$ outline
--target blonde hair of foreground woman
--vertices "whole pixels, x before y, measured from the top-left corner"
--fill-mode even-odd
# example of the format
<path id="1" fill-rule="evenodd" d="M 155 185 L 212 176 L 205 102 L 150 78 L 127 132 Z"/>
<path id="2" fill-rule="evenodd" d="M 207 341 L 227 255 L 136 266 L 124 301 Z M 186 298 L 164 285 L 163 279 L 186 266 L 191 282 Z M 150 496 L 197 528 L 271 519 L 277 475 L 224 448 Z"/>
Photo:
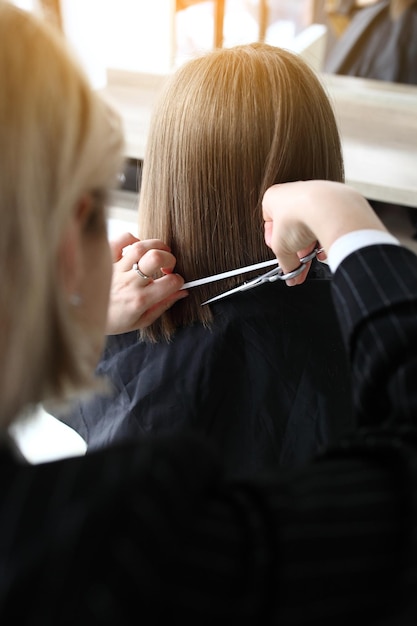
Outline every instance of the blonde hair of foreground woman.
<path id="1" fill-rule="evenodd" d="M 261 199 L 267 188 L 275 183 L 308 179 L 344 180 L 344 170 L 339 134 L 330 102 L 318 78 L 299 56 L 279 48 L 258 43 L 219 50 L 188 62 L 170 79 L 154 113 L 147 144 L 139 205 L 139 233 L 141 238 L 159 237 L 169 245 L 177 259 L 176 271 L 188 281 L 268 259 L 273 256 L 264 241 Z M 189 297 L 177 303 L 149 328 L 140 332 L 143 339 L 154 340 L 170 337 L 176 327 L 199 321 L 209 326 L 212 317 L 209 307 L 201 307 L 201 302 L 241 282 L 242 276 L 190 290 Z"/>
<path id="2" fill-rule="evenodd" d="M 1 157 L 0 180 L 0 372 L 0 425 L 3 429 L 27 405 L 48 399 L 62 399 L 92 383 L 97 350 L 102 341 L 101 333 L 95 331 L 83 308 L 72 305 L 61 281 L 57 263 L 62 239 L 77 205 L 83 196 L 92 193 L 100 199 L 114 183 L 121 164 L 122 143 L 119 122 L 91 90 L 83 74 L 67 51 L 60 35 L 28 13 L 0 0 L 0 143 Z M 85 236 L 96 237 L 92 223 Z"/>

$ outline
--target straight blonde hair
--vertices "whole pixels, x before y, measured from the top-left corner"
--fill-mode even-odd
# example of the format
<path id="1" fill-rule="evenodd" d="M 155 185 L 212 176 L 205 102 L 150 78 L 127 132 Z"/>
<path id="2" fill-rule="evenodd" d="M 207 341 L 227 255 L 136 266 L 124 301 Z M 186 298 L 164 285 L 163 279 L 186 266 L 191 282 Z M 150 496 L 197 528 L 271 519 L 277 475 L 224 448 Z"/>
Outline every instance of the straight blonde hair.
<path id="1" fill-rule="evenodd" d="M 344 171 L 340 139 L 331 104 L 317 76 L 298 55 L 266 44 L 256 43 L 215 51 L 187 63 L 169 80 L 153 115 L 144 163 L 139 205 L 139 234 L 141 238 L 157 237 L 169 244 L 177 260 L 176 270 L 188 281 L 272 258 L 272 253 L 264 241 L 261 203 L 264 192 L 271 184 L 308 179 L 344 180 Z M 212 320 L 210 307 L 201 307 L 201 302 L 241 282 L 242 276 L 191 289 L 189 297 L 177 303 L 152 325 L 141 332 L 142 339 L 152 341 L 170 339 L 176 328 L 198 322 L 209 326 Z"/>
<path id="2" fill-rule="evenodd" d="M 412 6 L 416 4 L 416 0 L 390 0 L 390 15 L 393 20 L 399 19 L 403 14 L 406 11 Z"/>
<path id="3" fill-rule="evenodd" d="M 0 286 L 0 427 L 4 428 L 28 405 L 51 399 L 63 399 L 92 384 L 93 376 L 87 331 L 80 328 L 59 280 L 57 265 L 58 251 L 66 228 L 80 198 L 91 191 L 105 191 L 113 185 L 121 164 L 122 139 L 119 121 L 91 90 L 86 78 L 69 53 L 59 32 L 32 15 L 0 0 L 0 144 L 1 156 L 0 179 L 0 264 L 2 275 Z"/>

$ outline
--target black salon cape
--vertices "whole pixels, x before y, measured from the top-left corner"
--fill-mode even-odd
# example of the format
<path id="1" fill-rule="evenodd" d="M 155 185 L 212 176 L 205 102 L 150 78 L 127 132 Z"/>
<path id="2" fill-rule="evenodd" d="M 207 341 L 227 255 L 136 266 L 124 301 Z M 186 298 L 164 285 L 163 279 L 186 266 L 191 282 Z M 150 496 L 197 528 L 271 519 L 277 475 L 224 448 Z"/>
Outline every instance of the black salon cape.
<path id="1" fill-rule="evenodd" d="M 252 474 L 278 464 L 289 466 L 300 465 L 352 427 L 350 379 L 344 350 L 330 295 L 330 282 L 326 267 L 316 261 L 316 267 L 304 285 L 290 288 L 280 281 L 237 294 L 213 304 L 214 324 L 210 330 L 199 324 L 178 330 L 171 343 L 148 344 L 139 342 L 135 332 L 109 337 L 98 372 L 110 379 L 113 392 L 82 403 L 61 418 L 87 441 L 89 451 L 117 442 L 154 434 L 187 431 L 200 433 L 212 440 L 223 458 L 226 469 L 233 476 Z"/>

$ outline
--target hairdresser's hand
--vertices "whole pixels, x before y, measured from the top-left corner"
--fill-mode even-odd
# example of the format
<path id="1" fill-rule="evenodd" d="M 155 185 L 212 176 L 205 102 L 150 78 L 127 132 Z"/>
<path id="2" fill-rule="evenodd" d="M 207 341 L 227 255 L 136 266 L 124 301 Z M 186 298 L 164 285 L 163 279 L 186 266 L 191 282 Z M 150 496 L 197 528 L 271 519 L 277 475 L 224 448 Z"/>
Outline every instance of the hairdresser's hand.
<path id="1" fill-rule="evenodd" d="M 288 272 L 299 266 L 299 259 L 319 244 L 325 251 L 317 256 L 321 260 L 325 260 L 330 246 L 340 237 L 355 230 L 370 229 L 387 230 L 377 216 L 367 201 L 355 190 L 341 183 L 315 180 L 281 184 L 273 186 L 266 191 L 263 200 L 263 214 L 265 222 L 265 242 L 271 247 L 284 271 Z M 308 272 L 306 271 L 286 283 L 290 286 L 303 283 Z"/>
<path id="2" fill-rule="evenodd" d="M 187 291 L 179 291 L 184 283 L 183 278 L 173 272 L 176 260 L 164 243 L 156 239 L 140 241 L 130 233 L 126 233 L 110 243 L 114 264 L 107 325 L 107 334 L 117 334 L 147 327 L 154 321 L 176 301 L 187 296 Z M 138 263 L 139 270 L 146 278 L 141 277 L 132 267 L 134 263 Z M 152 276 L 161 272 L 165 275 L 154 280 Z"/>

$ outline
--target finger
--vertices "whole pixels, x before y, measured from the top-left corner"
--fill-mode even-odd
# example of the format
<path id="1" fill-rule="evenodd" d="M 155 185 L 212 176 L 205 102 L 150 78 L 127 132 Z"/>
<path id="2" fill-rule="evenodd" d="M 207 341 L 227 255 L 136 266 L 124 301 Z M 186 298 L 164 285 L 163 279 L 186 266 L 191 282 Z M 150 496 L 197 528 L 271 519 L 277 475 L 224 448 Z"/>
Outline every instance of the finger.
<path id="1" fill-rule="evenodd" d="M 272 240 L 273 224 L 272 220 L 266 220 L 265 218 L 264 229 L 264 234 L 266 245 L 271 248 L 272 248 Z"/>
<path id="2" fill-rule="evenodd" d="M 123 249 L 132 244 L 139 241 L 134 235 L 128 232 L 126 232 L 113 239 L 109 240 L 110 250 L 111 248 L 112 259 L 113 263 L 117 262 L 122 258 L 123 254 Z"/>
<path id="3" fill-rule="evenodd" d="M 309 256 L 314 253 L 316 258 L 323 261 L 327 258 L 325 251 L 318 252 L 316 251 L 321 249 L 320 243 L 317 240 L 314 247 L 305 248 L 299 251 L 298 254 L 299 260 Z M 289 286 L 293 286 L 298 284 L 302 284 L 306 279 L 309 271 L 311 267 L 313 259 L 309 261 L 303 263 L 304 267 L 304 271 L 297 276 L 292 279 L 287 280 L 286 283 Z"/>
<path id="4" fill-rule="evenodd" d="M 299 256 L 297 254 L 296 249 L 293 251 L 288 249 L 286 242 L 278 241 L 278 238 L 274 238 L 274 224 L 270 221 L 264 223 L 265 233 L 265 241 L 276 255 L 278 262 L 284 273 L 290 272 L 300 266 Z M 274 242 L 272 246 L 272 241 Z M 268 244 L 269 240 L 270 244 Z"/>
<path id="5" fill-rule="evenodd" d="M 147 307 L 145 311 L 142 310 L 141 314 L 136 323 L 136 328 L 144 328 L 150 325 L 176 302 L 188 296 L 188 292 L 180 289 L 185 282 L 181 276 L 175 274 L 171 274 L 158 279 L 146 287 L 146 297 Z"/>
<path id="6" fill-rule="evenodd" d="M 146 311 L 161 303 L 165 302 L 167 298 L 169 299 L 175 296 L 177 297 L 174 299 L 179 299 L 183 290 L 188 295 L 186 291 L 181 289 L 184 283 L 184 279 L 178 274 L 170 273 L 172 274 L 167 274 L 155 280 L 146 286 L 146 288 L 142 289 L 142 297 L 146 295 Z"/>
<path id="7" fill-rule="evenodd" d="M 304 266 L 303 271 L 295 277 L 287 280 L 285 281 L 288 287 L 289 286 L 295 286 L 304 283 L 307 277 L 309 270 L 311 266 L 311 261 L 310 261 L 304 264 Z"/>
<path id="8" fill-rule="evenodd" d="M 107 323 L 107 334 L 117 334 L 143 328 L 156 319 L 158 312 L 163 310 L 179 299 L 187 296 L 188 292 L 181 289 L 185 281 L 179 274 L 169 274 L 157 280 L 148 282 L 138 279 L 134 272 L 122 272 L 113 276 L 112 288 Z M 158 308 L 152 313 L 154 306 Z"/>
<path id="9" fill-rule="evenodd" d="M 142 272 L 147 275 L 153 276 L 161 271 L 165 274 L 169 274 L 172 273 L 176 264 L 176 258 L 170 252 L 163 250 L 158 250 L 154 248 L 147 251 L 140 259 L 140 267 Z"/>
<path id="10" fill-rule="evenodd" d="M 160 278 L 148 282 L 140 280 L 136 277 L 134 272 L 127 272 L 122 275 L 122 280 L 113 281 L 112 290 L 112 303 L 122 307 L 128 311 L 130 315 L 136 311 L 136 317 L 139 318 L 144 312 L 180 291 L 186 291 L 181 289 L 184 283 L 184 279 L 178 274 L 167 274 Z"/>
<path id="11" fill-rule="evenodd" d="M 317 244 L 318 249 L 322 249 L 322 251 L 317 254 L 317 258 L 321 261 L 326 261 L 327 259 L 327 253 L 322 247 L 319 241 Z"/>
<path id="12" fill-rule="evenodd" d="M 298 251 L 297 255 L 300 260 L 310 256 L 313 254 L 317 258 L 321 257 L 320 260 L 325 260 L 326 256 L 324 251 L 317 253 L 320 248 L 320 244 L 317 240 L 314 245 L 315 246 L 310 246 L 299 251 Z M 304 267 L 304 271 L 297 276 L 293 278 L 286 281 L 287 286 L 292 286 L 302 284 L 306 280 L 307 276 L 312 264 L 313 258 L 309 261 L 302 263 Z"/>
<path id="13" fill-rule="evenodd" d="M 132 268 L 132 264 L 140 261 L 140 268 L 143 273 L 148 275 L 152 275 L 156 273 L 167 263 L 167 267 L 171 268 L 171 272 L 175 264 L 175 258 L 170 252 L 170 248 L 165 243 L 158 239 L 151 239 L 147 240 L 139 240 L 125 248 L 120 264 L 120 270 L 126 271 Z M 142 266 L 142 258 L 147 254 L 147 253 L 155 252 L 154 256 L 151 255 L 145 262 L 147 267 Z M 167 253 L 171 256 L 166 256 Z M 152 262 L 152 267 L 149 266 Z M 160 255 L 159 253 L 165 253 Z"/>
<path id="14" fill-rule="evenodd" d="M 179 300 L 183 299 L 183 298 L 188 296 L 188 292 L 184 290 L 181 290 L 163 300 L 164 301 L 159 302 L 145 312 L 141 317 L 139 323 L 141 328 L 145 328 L 151 324 Z"/>
<path id="15" fill-rule="evenodd" d="M 270 187 L 265 193 L 262 202 L 262 210 L 263 218 L 265 222 L 272 222 L 274 218 L 274 214 L 277 206 L 279 206 L 278 199 L 282 192 L 282 185 L 278 183 Z"/>

